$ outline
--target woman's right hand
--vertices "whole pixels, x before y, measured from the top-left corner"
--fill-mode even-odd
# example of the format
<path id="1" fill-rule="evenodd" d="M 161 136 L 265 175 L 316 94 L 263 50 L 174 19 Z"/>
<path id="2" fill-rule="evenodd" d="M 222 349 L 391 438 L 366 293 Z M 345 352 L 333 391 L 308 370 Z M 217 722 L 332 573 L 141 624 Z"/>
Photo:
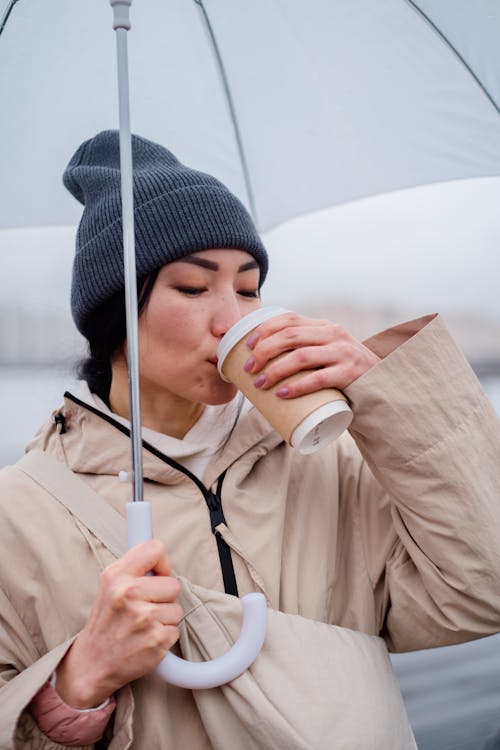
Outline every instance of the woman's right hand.
<path id="1" fill-rule="evenodd" d="M 56 678 L 56 690 L 65 702 L 75 708 L 91 708 L 99 705 L 122 686 L 154 670 L 179 637 L 178 624 L 184 614 L 176 599 L 180 592 L 180 583 L 171 575 L 171 569 L 163 544 L 154 539 L 133 547 L 121 558 L 104 569 L 101 575 L 101 585 L 87 623 L 78 635 L 57 669 Z M 153 571 L 154 575 L 146 576 L 147 571 Z"/>

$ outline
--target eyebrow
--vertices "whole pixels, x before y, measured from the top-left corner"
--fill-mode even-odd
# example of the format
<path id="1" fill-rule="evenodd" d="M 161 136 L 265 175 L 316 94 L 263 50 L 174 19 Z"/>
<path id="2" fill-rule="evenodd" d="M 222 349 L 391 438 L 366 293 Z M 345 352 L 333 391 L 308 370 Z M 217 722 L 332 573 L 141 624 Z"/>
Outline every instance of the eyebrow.
<path id="1" fill-rule="evenodd" d="M 188 263 L 195 265 L 214 271 L 219 271 L 219 264 L 213 261 L 206 259 L 194 256 L 187 256 L 179 259 L 179 262 L 183 262 Z M 258 268 L 258 263 L 254 260 L 245 263 L 239 266 L 238 273 L 253 269 Z"/>

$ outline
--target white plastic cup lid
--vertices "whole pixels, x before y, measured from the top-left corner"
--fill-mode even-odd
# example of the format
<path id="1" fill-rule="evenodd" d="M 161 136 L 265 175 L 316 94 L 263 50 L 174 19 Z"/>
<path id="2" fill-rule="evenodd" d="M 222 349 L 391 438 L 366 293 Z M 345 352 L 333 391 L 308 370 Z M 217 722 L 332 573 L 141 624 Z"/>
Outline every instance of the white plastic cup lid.
<path id="1" fill-rule="evenodd" d="M 222 369 L 225 359 L 234 346 L 251 331 L 261 323 L 269 319 L 290 311 L 285 308 L 277 306 L 269 306 L 267 307 L 262 307 L 246 315 L 230 328 L 222 338 L 217 348 L 218 369 L 220 376 L 224 379 Z"/>
<path id="2" fill-rule="evenodd" d="M 353 416 L 352 411 L 346 402 L 340 399 L 323 405 L 307 416 L 294 430 L 290 439 L 290 444 L 302 454 L 310 454 L 339 437 L 351 423 Z"/>

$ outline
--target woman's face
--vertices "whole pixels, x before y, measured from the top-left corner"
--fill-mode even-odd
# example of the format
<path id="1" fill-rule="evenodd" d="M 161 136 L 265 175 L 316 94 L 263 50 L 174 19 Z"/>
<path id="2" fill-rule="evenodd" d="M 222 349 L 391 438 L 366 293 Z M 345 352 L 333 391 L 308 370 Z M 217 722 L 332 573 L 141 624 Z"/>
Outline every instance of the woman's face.
<path id="1" fill-rule="evenodd" d="M 142 395 L 213 405 L 226 403 L 234 397 L 237 388 L 223 381 L 218 374 L 216 352 L 219 341 L 229 328 L 243 316 L 259 307 L 259 266 L 250 254 L 240 250 L 216 249 L 197 252 L 164 266 L 160 271 L 148 301 L 139 319 L 139 352 Z"/>

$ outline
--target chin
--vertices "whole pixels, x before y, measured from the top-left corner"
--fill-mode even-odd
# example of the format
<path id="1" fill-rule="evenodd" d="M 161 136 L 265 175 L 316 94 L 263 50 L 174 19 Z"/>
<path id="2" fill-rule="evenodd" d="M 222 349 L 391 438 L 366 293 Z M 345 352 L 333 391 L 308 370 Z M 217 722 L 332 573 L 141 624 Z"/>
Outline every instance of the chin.
<path id="1" fill-rule="evenodd" d="M 226 383 L 221 381 L 221 383 L 218 387 L 211 389 L 211 391 L 203 401 L 207 405 L 220 405 L 229 403 L 236 396 L 238 389 L 230 383 Z"/>

